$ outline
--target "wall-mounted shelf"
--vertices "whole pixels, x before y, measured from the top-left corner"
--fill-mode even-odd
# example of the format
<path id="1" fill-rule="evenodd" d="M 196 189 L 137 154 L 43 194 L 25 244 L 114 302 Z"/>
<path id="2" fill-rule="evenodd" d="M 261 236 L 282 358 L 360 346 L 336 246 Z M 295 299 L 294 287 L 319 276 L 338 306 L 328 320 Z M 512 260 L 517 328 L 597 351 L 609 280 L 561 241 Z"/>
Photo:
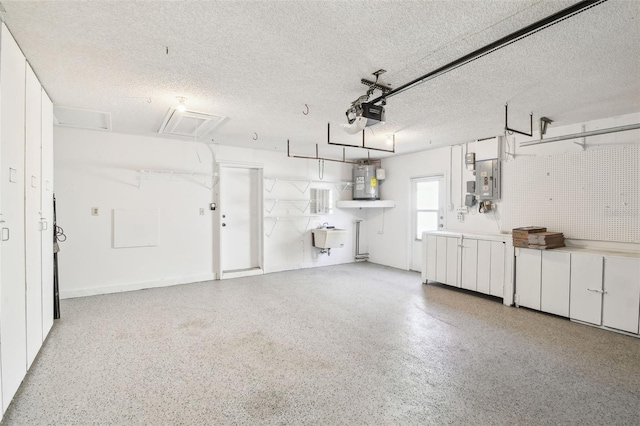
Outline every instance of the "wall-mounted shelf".
<path id="1" fill-rule="evenodd" d="M 305 229 L 301 232 L 301 234 L 307 231 L 310 223 L 312 219 L 318 218 L 318 216 L 301 215 L 297 216 L 291 215 L 285 216 L 264 216 L 264 220 L 272 220 L 273 224 L 269 232 L 264 234 L 269 238 L 272 234 L 278 222 L 283 221 L 302 221 L 306 220 L 307 222 Z"/>
<path id="2" fill-rule="evenodd" d="M 268 214 L 272 213 L 278 203 L 287 203 L 291 205 L 302 213 L 306 211 L 310 204 L 310 200 L 298 199 L 281 199 L 265 198 L 264 201 L 272 203 L 270 208 L 266 207 L 265 206 L 265 210 Z"/>
<path id="3" fill-rule="evenodd" d="M 389 200 L 345 200 L 341 201 L 336 201 L 336 208 L 391 208 L 396 206 L 395 201 Z"/>
<path id="4" fill-rule="evenodd" d="M 281 178 L 277 177 L 265 177 L 264 180 L 274 182 L 269 186 L 265 185 L 264 190 L 269 193 L 271 193 L 278 182 L 288 182 L 299 191 L 302 193 L 306 192 L 312 184 L 331 184 L 335 186 L 337 190 L 341 193 L 345 190 L 350 186 L 352 186 L 352 182 L 340 181 L 311 180 L 307 179 Z"/>

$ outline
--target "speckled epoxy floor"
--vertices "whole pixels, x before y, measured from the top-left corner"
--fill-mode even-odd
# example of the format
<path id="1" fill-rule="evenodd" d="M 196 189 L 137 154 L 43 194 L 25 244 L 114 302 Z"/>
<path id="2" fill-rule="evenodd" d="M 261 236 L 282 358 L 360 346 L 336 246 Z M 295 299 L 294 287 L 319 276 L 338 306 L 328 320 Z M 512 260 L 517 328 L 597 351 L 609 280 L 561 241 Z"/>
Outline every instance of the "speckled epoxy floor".
<path id="1" fill-rule="evenodd" d="M 58 321 L 4 418 L 3 424 L 437 424 L 640 424 L 640 340 L 527 310 L 505 307 L 497 301 L 435 285 L 421 285 L 419 274 L 363 263 L 358 263 L 249 277 L 61 301 L 63 318 Z"/>

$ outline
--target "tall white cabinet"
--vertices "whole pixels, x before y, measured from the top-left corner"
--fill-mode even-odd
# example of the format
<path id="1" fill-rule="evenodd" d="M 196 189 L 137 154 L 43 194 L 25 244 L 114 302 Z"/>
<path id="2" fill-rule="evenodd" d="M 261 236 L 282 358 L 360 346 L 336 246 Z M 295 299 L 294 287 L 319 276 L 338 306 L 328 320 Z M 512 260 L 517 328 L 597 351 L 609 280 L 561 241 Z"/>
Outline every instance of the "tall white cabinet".
<path id="1" fill-rule="evenodd" d="M 0 370 L 2 413 L 6 410 L 43 343 L 53 323 L 53 259 L 52 224 L 53 168 L 52 105 L 36 76 L 6 26 L 2 24 L 0 35 L 0 291 Z"/>
<path id="2" fill-rule="evenodd" d="M 2 248 L 0 284 L 0 332 L 2 379 L 3 413 L 11 400 L 26 373 L 27 358 L 26 351 L 27 341 L 26 330 L 25 245 L 24 161 L 25 157 L 25 86 L 26 62 L 21 51 L 3 24 L 0 41 L 0 142 L 1 160 L 0 191 L 2 219 Z"/>

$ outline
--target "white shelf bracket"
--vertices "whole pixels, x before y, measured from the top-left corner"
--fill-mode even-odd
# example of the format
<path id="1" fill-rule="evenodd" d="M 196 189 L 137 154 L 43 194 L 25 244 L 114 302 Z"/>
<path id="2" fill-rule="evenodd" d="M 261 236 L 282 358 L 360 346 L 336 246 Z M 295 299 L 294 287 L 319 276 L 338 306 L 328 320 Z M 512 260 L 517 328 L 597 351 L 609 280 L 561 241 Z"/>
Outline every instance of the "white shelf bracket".
<path id="1" fill-rule="evenodd" d="M 574 144 L 581 146 L 583 151 L 586 151 L 587 144 L 586 143 L 586 137 L 582 137 L 584 138 L 581 138 L 581 142 L 574 142 Z M 581 132 L 584 133 L 585 133 L 585 127 L 584 123 L 581 127 Z"/>
<path id="2" fill-rule="evenodd" d="M 307 191 L 311 184 L 311 183 L 310 179 L 309 181 L 303 181 L 306 182 L 306 186 L 302 190 L 294 181 L 290 181 L 291 185 L 294 187 L 303 194 Z"/>
<path id="3" fill-rule="evenodd" d="M 279 201 L 280 200 L 277 199 L 273 200 L 273 203 L 270 209 L 265 207 L 265 211 L 270 214 L 275 208 Z"/>
<path id="4" fill-rule="evenodd" d="M 264 190 L 267 191 L 269 193 L 271 193 L 274 188 L 276 183 L 277 183 L 278 179 L 279 178 L 273 178 L 273 182 L 270 188 L 267 188 L 265 185 Z"/>
<path id="5" fill-rule="evenodd" d="M 269 232 L 267 233 L 266 234 L 267 238 L 270 238 L 271 234 L 272 235 L 277 223 L 278 223 L 279 219 L 278 217 L 275 217 L 273 221 L 274 222 Z"/>

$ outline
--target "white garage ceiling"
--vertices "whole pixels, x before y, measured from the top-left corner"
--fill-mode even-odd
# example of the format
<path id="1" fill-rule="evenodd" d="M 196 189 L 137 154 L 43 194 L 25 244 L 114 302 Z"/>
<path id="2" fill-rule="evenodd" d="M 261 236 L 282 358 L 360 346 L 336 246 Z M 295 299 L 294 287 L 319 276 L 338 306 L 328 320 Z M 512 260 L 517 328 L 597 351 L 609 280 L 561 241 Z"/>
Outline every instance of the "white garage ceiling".
<path id="1" fill-rule="evenodd" d="M 359 82 L 381 68 L 388 71 L 380 79 L 395 88 L 512 32 L 578 2 L 574 0 L 387 1 L 2 1 L 4 19 L 55 104 L 111 113 L 113 132 L 154 135 L 178 97 L 185 97 L 188 109 L 229 118 L 204 139 L 215 143 L 284 151 L 289 138 L 294 152 L 311 155 L 317 142 L 324 156 L 336 156 L 340 148 L 327 146 L 327 122 L 332 123 L 332 141 L 358 144 L 362 137 L 348 135 L 339 128 L 349 104 L 368 89 Z M 370 145 L 383 147 L 386 134 L 395 134 L 398 154 L 503 134 L 505 103 L 509 103 L 509 126 L 529 130 L 529 113 L 553 119 L 556 126 L 640 111 L 640 0 L 610 0 L 388 100 L 387 123 L 366 130 Z M 348 157 L 362 157 L 362 150 L 348 149 Z"/>

